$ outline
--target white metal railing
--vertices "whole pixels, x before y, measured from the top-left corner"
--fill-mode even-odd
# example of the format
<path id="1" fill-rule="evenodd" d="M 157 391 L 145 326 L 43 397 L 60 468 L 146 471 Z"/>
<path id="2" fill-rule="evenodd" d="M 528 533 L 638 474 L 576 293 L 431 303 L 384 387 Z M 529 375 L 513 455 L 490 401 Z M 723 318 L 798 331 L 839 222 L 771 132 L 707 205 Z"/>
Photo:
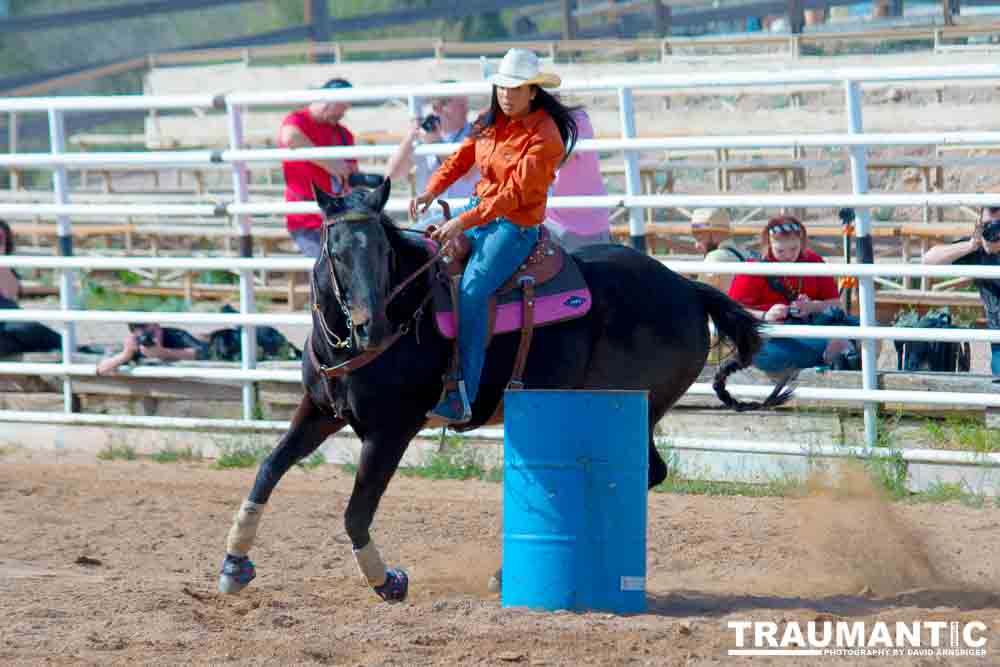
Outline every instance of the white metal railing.
<path id="1" fill-rule="evenodd" d="M 860 85 L 930 81 L 1000 81 L 1000 64 L 915 68 L 859 68 L 693 75 L 662 75 L 564 81 L 563 91 L 618 95 L 621 117 L 622 139 L 581 141 L 578 151 L 622 151 L 626 164 L 627 194 L 601 197 L 552 198 L 549 205 L 562 208 L 623 207 L 630 209 L 630 231 L 636 240 L 644 238 L 644 207 L 853 207 L 859 209 L 858 237 L 869 236 L 867 208 L 890 206 L 973 206 L 996 202 L 993 194 L 866 194 L 865 147 L 874 146 L 1000 145 L 1000 132 L 884 133 L 867 135 L 862 130 Z M 134 216 L 229 217 L 242 237 L 250 239 L 250 216 L 318 211 L 314 203 L 251 202 L 246 185 L 246 165 L 291 159 L 387 157 L 396 146 L 250 150 L 243 147 L 243 112 L 252 107 L 282 107 L 315 101 L 375 101 L 404 98 L 411 110 L 420 110 L 422 98 L 488 94 L 488 83 L 468 83 L 230 94 L 226 95 L 70 97 L 0 99 L 0 112 L 44 112 L 50 115 L 51 153 L 0 155 L 0 167 L 51 169 L 56 176 L 53 204 L 0 204 L 0 214 L 58 218 L 61 238 L 68 246 L 71 217 L 123 217 Z M 255 315 L 251 273 L 256 270 L 309 270 L 310 260 L 291 258 L 46 258 L 0 257 L 0 265 L 56 269 L 62 273 L 59 311 L 1 311 L 0 320 L 49 320 L 71 325 L 78 321 L 142 321 L 243 324 L 242 369 L 138 368 L 132 374 L 153 377 L 192 377 L 196 371 L 207 377 L 242 381 L 244 422 L 253 414 L 253 381 L 279 378 L 297 382 L 293 371 L 264 371 L 254 368 L 252 325 L 282 323 L 308 324 L 307 316 Z M 755 87 L 843 87 L 846 104 L 845 134 L 734 136 L 634 139 L 633 92 L 669 89 Z M 849 147 L 853 193 L 762 195 L 638 195 L 639 151 L 728 148 L 815 147 Z M 767 336 L 848 337 L 864 340 L 864 384 L 861 390 L 799 389 L 799 397 L 864 402 L 867 440 L 872 445 L 875 437 L 875 403 L 881 401 L 927 402 L 961 400 L 945 393 L 887 392 L 875 388 L 875 366 L 868 341 L 891 338 L 909 340 L 999 340 L 1000 331 L 894 329 L 875 325 L 873 308 L 874 276 L 947 276 L 1000 278 L 1000 269 L 985 267 L 921 267 L 905 265 L 820 265 L 750 264 L 732 265 L 668 262 L 669 267 L 684 272 L 859 276 L 862 310 L 861 327 L 766 327 Z M 71 287 L 74 270 L 105 268 L 225 269 L 240 272 L 240 315 L 88 312 L 76 310 Z M 230 137 L 228 150 L 66 154 L 61 117 L 71 111 L 128 110 L 226 110 Z M 64 171 L 99 166 L 201 166 L 221 163 L 233 169 L 233 200 L 216 205 L 165 205 L 73 204 L 69 200 Z M 38 373 L 65 376 L 66 407 L 69 411 L 70 377 L 92 373 L 87 365 L 71 364 L 71 329 L 65 329 L 63 364 L 0 364 L 0 373 Z M 999 405 L 998 399 L 986 394 L 954 394 L 983 405 Z M 417 154 L 448 154 L 455 145 L 418 146 Z M 733 392 L 753 396 L 764 390 L 758 387 L 733 387 Z M 404 211 L 408 201 L 390 200 L 388 211 Z M 710 393 L 710 387 L 695 384 L 691 393 Z"/>

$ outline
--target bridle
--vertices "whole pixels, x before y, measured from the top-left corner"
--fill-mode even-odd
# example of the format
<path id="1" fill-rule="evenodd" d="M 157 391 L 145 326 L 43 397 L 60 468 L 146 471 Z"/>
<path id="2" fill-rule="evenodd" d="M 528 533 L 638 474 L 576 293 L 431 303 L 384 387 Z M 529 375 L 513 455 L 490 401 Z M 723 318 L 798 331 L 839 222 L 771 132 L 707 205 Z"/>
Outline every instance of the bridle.
<path id="1" fill-rule="evenodd" d="M 337 350 L 349 348 L 354 334 L 354 324 L 333 269 L 333 259 L 329 252 L 327 240 L 329 227 L 333 224 L 371 222 L 371 215 L 353 211 L 333 218 L 323 226 L 320 260 L 327 259 L 331 284 L 347 323 L 347 334 L 345 338 L 338 336 L 329 325 L 319 303 L 315 269 L 311 275 L 310 298 L 315 321 L 327 344 L 333 349 Z M 341 377 L 368 364 L 387 350 L 401 338 L 411 332 L 411 323 L 414 330 L 418 327 L 425 307 L 433 295 L 432 287 L 411 315 L 391 334 L 384 339 L 377 347 L 366 350 L 342 363 L 332 366 L 326 366 L 319 362 L 312 342 L 308 345 L 310 357 L 314 366 L 327 378 Z M 390 304 L 404 289 L 441 259 L 444 247 L 443 245 L 423 264 L 408 276 L 390 292 L 379 314 L 384 316 Z"/>

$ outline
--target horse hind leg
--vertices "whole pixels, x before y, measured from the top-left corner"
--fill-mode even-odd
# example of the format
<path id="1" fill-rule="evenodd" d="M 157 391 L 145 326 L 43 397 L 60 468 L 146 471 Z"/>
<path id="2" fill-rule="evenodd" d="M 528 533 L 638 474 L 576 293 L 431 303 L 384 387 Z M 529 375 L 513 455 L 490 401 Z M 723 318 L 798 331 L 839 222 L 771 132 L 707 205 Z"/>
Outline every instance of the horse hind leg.
<path id="1" fill-rule="evenodd" d="M 346 426 L 346 420 L 331 417 L 319 410 L 307 395 L 302 400 L 294 415 L 290 429 L 282 438 L 278 445 L 260 465 L 251 493 L 238 509 L 227 537 L 226 550 L 218 585 L 219 591 L 225 593 L 237 593 L 247 586 L 256 576 L 255 566 L 247 555 L 255 540 L 261 517 L 271 493 L 282 477 L 293 465 L 311 454 L 331 435 Z"/>

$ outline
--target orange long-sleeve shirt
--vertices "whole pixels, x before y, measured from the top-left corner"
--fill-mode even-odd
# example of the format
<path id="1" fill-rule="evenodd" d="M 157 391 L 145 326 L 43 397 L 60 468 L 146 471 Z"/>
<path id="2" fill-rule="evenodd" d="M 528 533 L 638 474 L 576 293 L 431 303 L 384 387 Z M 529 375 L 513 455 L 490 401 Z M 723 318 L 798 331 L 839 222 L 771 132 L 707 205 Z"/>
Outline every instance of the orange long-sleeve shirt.
<path id="1" fill-rule="evenodd" d="M 474 192 L 480 199 L 478 205 L 459 216 L 464 229 L 470 229 L 503 217 L 518 225 L 528 227 L 539 225 L 544 221 L 548 190 L 555 177 L 556 171 L 564 155 L 564 144 L 555 123 L 545 110 L 537 110 L 513 121 L 501 114 L 493 127 L 487 130 L 477 139 L 468 137 L 456 152 L 438 168 L 428 183 L 427 190 L 436 197 L 470 170 L 473 164 L 477 165 L 482 176 Z"/>

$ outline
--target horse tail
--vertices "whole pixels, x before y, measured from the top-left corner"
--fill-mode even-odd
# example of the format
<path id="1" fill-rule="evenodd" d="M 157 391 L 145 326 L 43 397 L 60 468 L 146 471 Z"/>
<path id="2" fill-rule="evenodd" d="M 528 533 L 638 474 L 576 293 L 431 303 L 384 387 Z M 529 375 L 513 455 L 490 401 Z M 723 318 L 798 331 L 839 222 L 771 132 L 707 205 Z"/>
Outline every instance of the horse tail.
<path id="1" fill-rule="evenodd" d="M 726 407 L 739 412 L 771 408 L 783 404 L 791 397 L 793 390 L 786 387 L 787 380 L 779 383 L 763 402 L 742 402 L 734 398 L 726 389 L 726 380 L 732 374 L 751 365 L 752 359 L 762 344 L 761 329 L 762 323 L 752 316 L 739 304 L 720 291 L 706 284 L 692 281 L 700 300 L 716 326 L 720 339 L 728 339 L 736 348 L 735 358 L 730 358 L 720 364 L 713 381 L 713 389 L 720 400 Z"/>

